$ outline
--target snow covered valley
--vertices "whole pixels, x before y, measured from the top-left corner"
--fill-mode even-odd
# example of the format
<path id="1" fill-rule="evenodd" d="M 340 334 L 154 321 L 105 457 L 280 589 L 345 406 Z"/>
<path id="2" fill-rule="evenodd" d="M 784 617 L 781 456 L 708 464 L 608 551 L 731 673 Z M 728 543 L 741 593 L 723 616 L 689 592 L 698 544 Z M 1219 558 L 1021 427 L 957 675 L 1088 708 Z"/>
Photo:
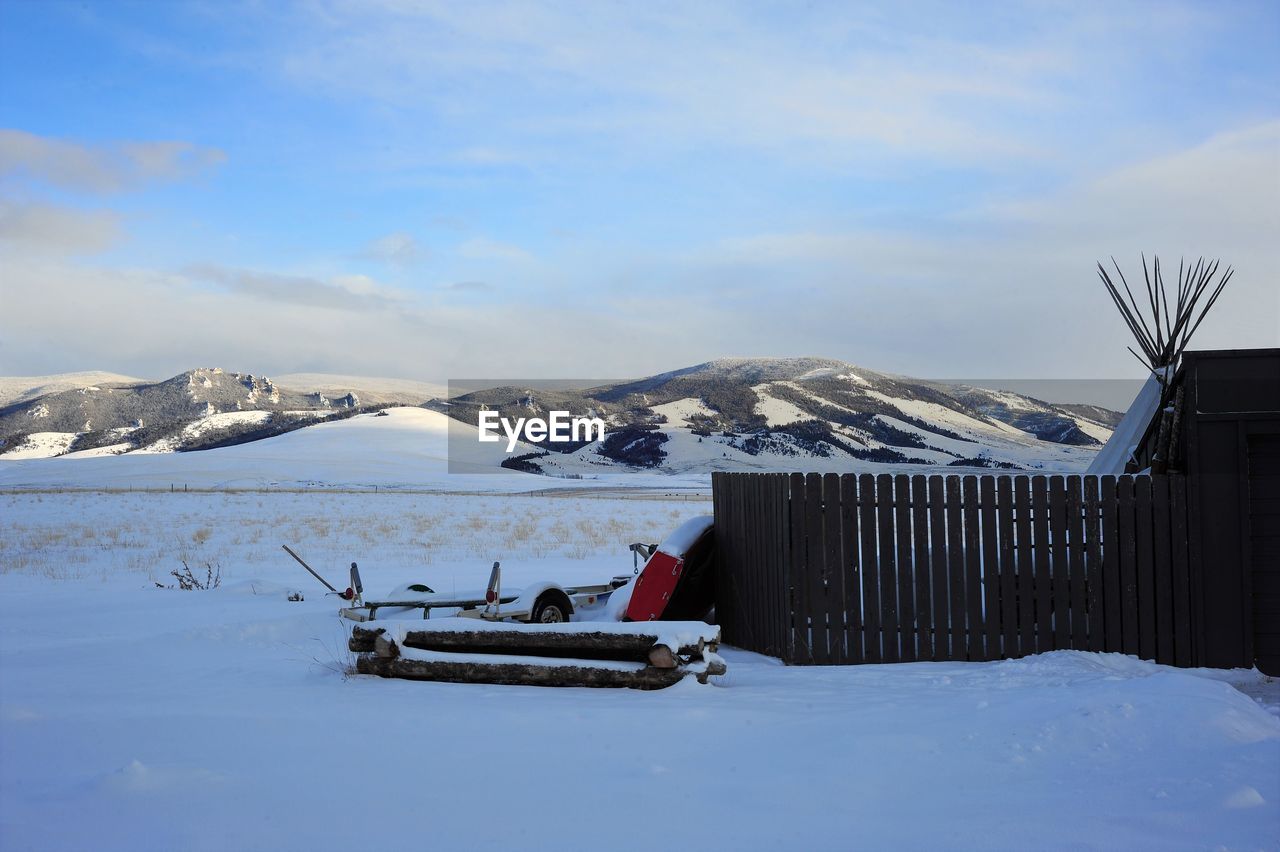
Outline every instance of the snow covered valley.
<path id="1" fill-rule="evenodd" d="M 0 644 L 0 838 L 5 849 L 353 849 L 380 843 L 451 849 L 779 849 L 1276 848 L 1280 825 L 1280 703 L 1275 684 L 1253 672 L 1176 671 L 1121 656 L 1063 652 L 1006 662 L 793 668 L 727 648 L 728 675 L 655 692 L 419 683 L 352 676 L 336 600 L 279 549 L 288 542 L 337 586 L 349 561 L 359 562 L 370 593 L 416 579 L 445 590 L 482 586 L 491 560 L 502 560 L 508 583 L 600 581 L 632 569 L 629 541 L 656 541 L 685 517 L 707 511 L 705 500 L 631 499 L 613 492 L 587 496 L 245 492 L 185 493 L 31 492 L 0 494 L 0 590 L 8 607 Z M 209 592 L 157 588 L 184 559 L 201 578 L 207 563 L 221 569 L 222 584 Z"/>

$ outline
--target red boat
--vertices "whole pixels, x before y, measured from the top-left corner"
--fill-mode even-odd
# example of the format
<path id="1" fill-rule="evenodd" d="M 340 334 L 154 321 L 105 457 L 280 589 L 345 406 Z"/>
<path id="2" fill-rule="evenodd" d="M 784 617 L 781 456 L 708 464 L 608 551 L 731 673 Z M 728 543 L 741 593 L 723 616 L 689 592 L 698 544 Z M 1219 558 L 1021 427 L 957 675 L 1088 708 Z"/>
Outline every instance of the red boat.
<path id="1" fill-rule="evenodd" d="M 623 621 L 674 621 L 699 620 L 705 617 L 714 604 L 715 548 L 712 516 L 698 516 L 684 523 L 663 541 L 649 558 L 635 583 Z"/>

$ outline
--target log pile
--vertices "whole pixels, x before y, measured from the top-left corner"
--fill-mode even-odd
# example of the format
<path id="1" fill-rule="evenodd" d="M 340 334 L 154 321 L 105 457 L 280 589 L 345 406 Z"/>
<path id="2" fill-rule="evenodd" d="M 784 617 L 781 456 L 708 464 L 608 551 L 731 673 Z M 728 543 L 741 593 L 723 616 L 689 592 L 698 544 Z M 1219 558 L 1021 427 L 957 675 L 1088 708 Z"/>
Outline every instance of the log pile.
<path id="1" fill-rule="evenodd" d="M 725 674 L 725 664 L 716 653 L 720 629 L 701 624 L 684 626 L 671 623 L 653 623 L 622 631 L 620 625 L 603 624 L 596 630 L 588 623 L 557 625 L 495 625 L 467 620 L 462 626 L 447 619 L 425 630 L 419 621 L 353 625 L 348 647 L 357 654 L 357 671 L 362 674 L 444 682 L 555 686 L 665 688 L 690 675 L 705 684 L 709 676 Z"/>

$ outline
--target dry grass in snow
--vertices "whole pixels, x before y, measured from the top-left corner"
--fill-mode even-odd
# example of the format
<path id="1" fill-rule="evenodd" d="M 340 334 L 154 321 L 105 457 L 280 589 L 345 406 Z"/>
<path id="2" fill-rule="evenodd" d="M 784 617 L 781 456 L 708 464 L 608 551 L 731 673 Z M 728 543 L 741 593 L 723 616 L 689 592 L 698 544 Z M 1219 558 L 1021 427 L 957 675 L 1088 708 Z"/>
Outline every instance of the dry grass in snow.
<path id="1" fill-rule="evenodd" d="M 522 560 L 551 561 L 571 574 L 587 571 L 585 578 L 565 577 L 576 582 L 599 575 L 602 565 L 615 573 L 631 566 L 625 546 L 634 541 L 656 542 L 688 516 L 710 512 L 710 501 L 637 500 L 612 497 L 548 497 L 489 495 L 259 492 L 212 493 L 28 492 L 0 494 L 0 572 L 30 573 L 58 579 L 110 579 L 132 574 L 163 582 L 185 560 L 188 564 L 221 566 L 225 580 L 268 578 L 304 586 L 313 582 L 280 548 L 287 543 L 334 582 L 345 580 L 347 564 L 355 560 L 377 585 L 394 577 L 422 579 L 424 573 L 444 584 L 481 579 L 491 561 L 502 560 L 505 570 L 518 570 Z"/>

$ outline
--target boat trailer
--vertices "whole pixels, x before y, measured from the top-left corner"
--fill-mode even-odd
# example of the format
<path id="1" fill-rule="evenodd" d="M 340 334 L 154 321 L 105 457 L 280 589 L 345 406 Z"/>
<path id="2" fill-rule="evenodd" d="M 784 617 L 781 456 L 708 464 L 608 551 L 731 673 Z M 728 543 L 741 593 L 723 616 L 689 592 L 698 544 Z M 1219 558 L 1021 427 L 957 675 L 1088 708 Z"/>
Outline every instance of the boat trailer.
<path id="1" fill-rule="evenodd" d="M 714 599 L 714 537 L 710 516 L 689 519 L 658 545 L 630 544 L 635 572 L 602 584 L 570 586 L 544 581 L 504 595 L 500 562 L 494 562 L 483 596 L 450 596 L 439 594 L 424 584 L 411 584 L 380 600 L 365 600 L 358 565 L 351 563 L 349 587 L 340 593 L 289 548 L 283 548 L 336 595 L 352 605 L 340 608 L 341 617 L 353 622 L 348 645 L 356 658 L 356 672 L 386 677 L 453 682 L 551 686 L 663 688 L 691 676 L 703 683 L 727 670 L 718 654 L 720 628 L 701 619 L 710 612 Z M 606 612 L 604 620 L 571 620 L 579 607 Z M 616 594 L 625 595 L 608 608 L 598 607 Z M 443 617 L 432 618 L 432 611 L 451 610 Z"/>

